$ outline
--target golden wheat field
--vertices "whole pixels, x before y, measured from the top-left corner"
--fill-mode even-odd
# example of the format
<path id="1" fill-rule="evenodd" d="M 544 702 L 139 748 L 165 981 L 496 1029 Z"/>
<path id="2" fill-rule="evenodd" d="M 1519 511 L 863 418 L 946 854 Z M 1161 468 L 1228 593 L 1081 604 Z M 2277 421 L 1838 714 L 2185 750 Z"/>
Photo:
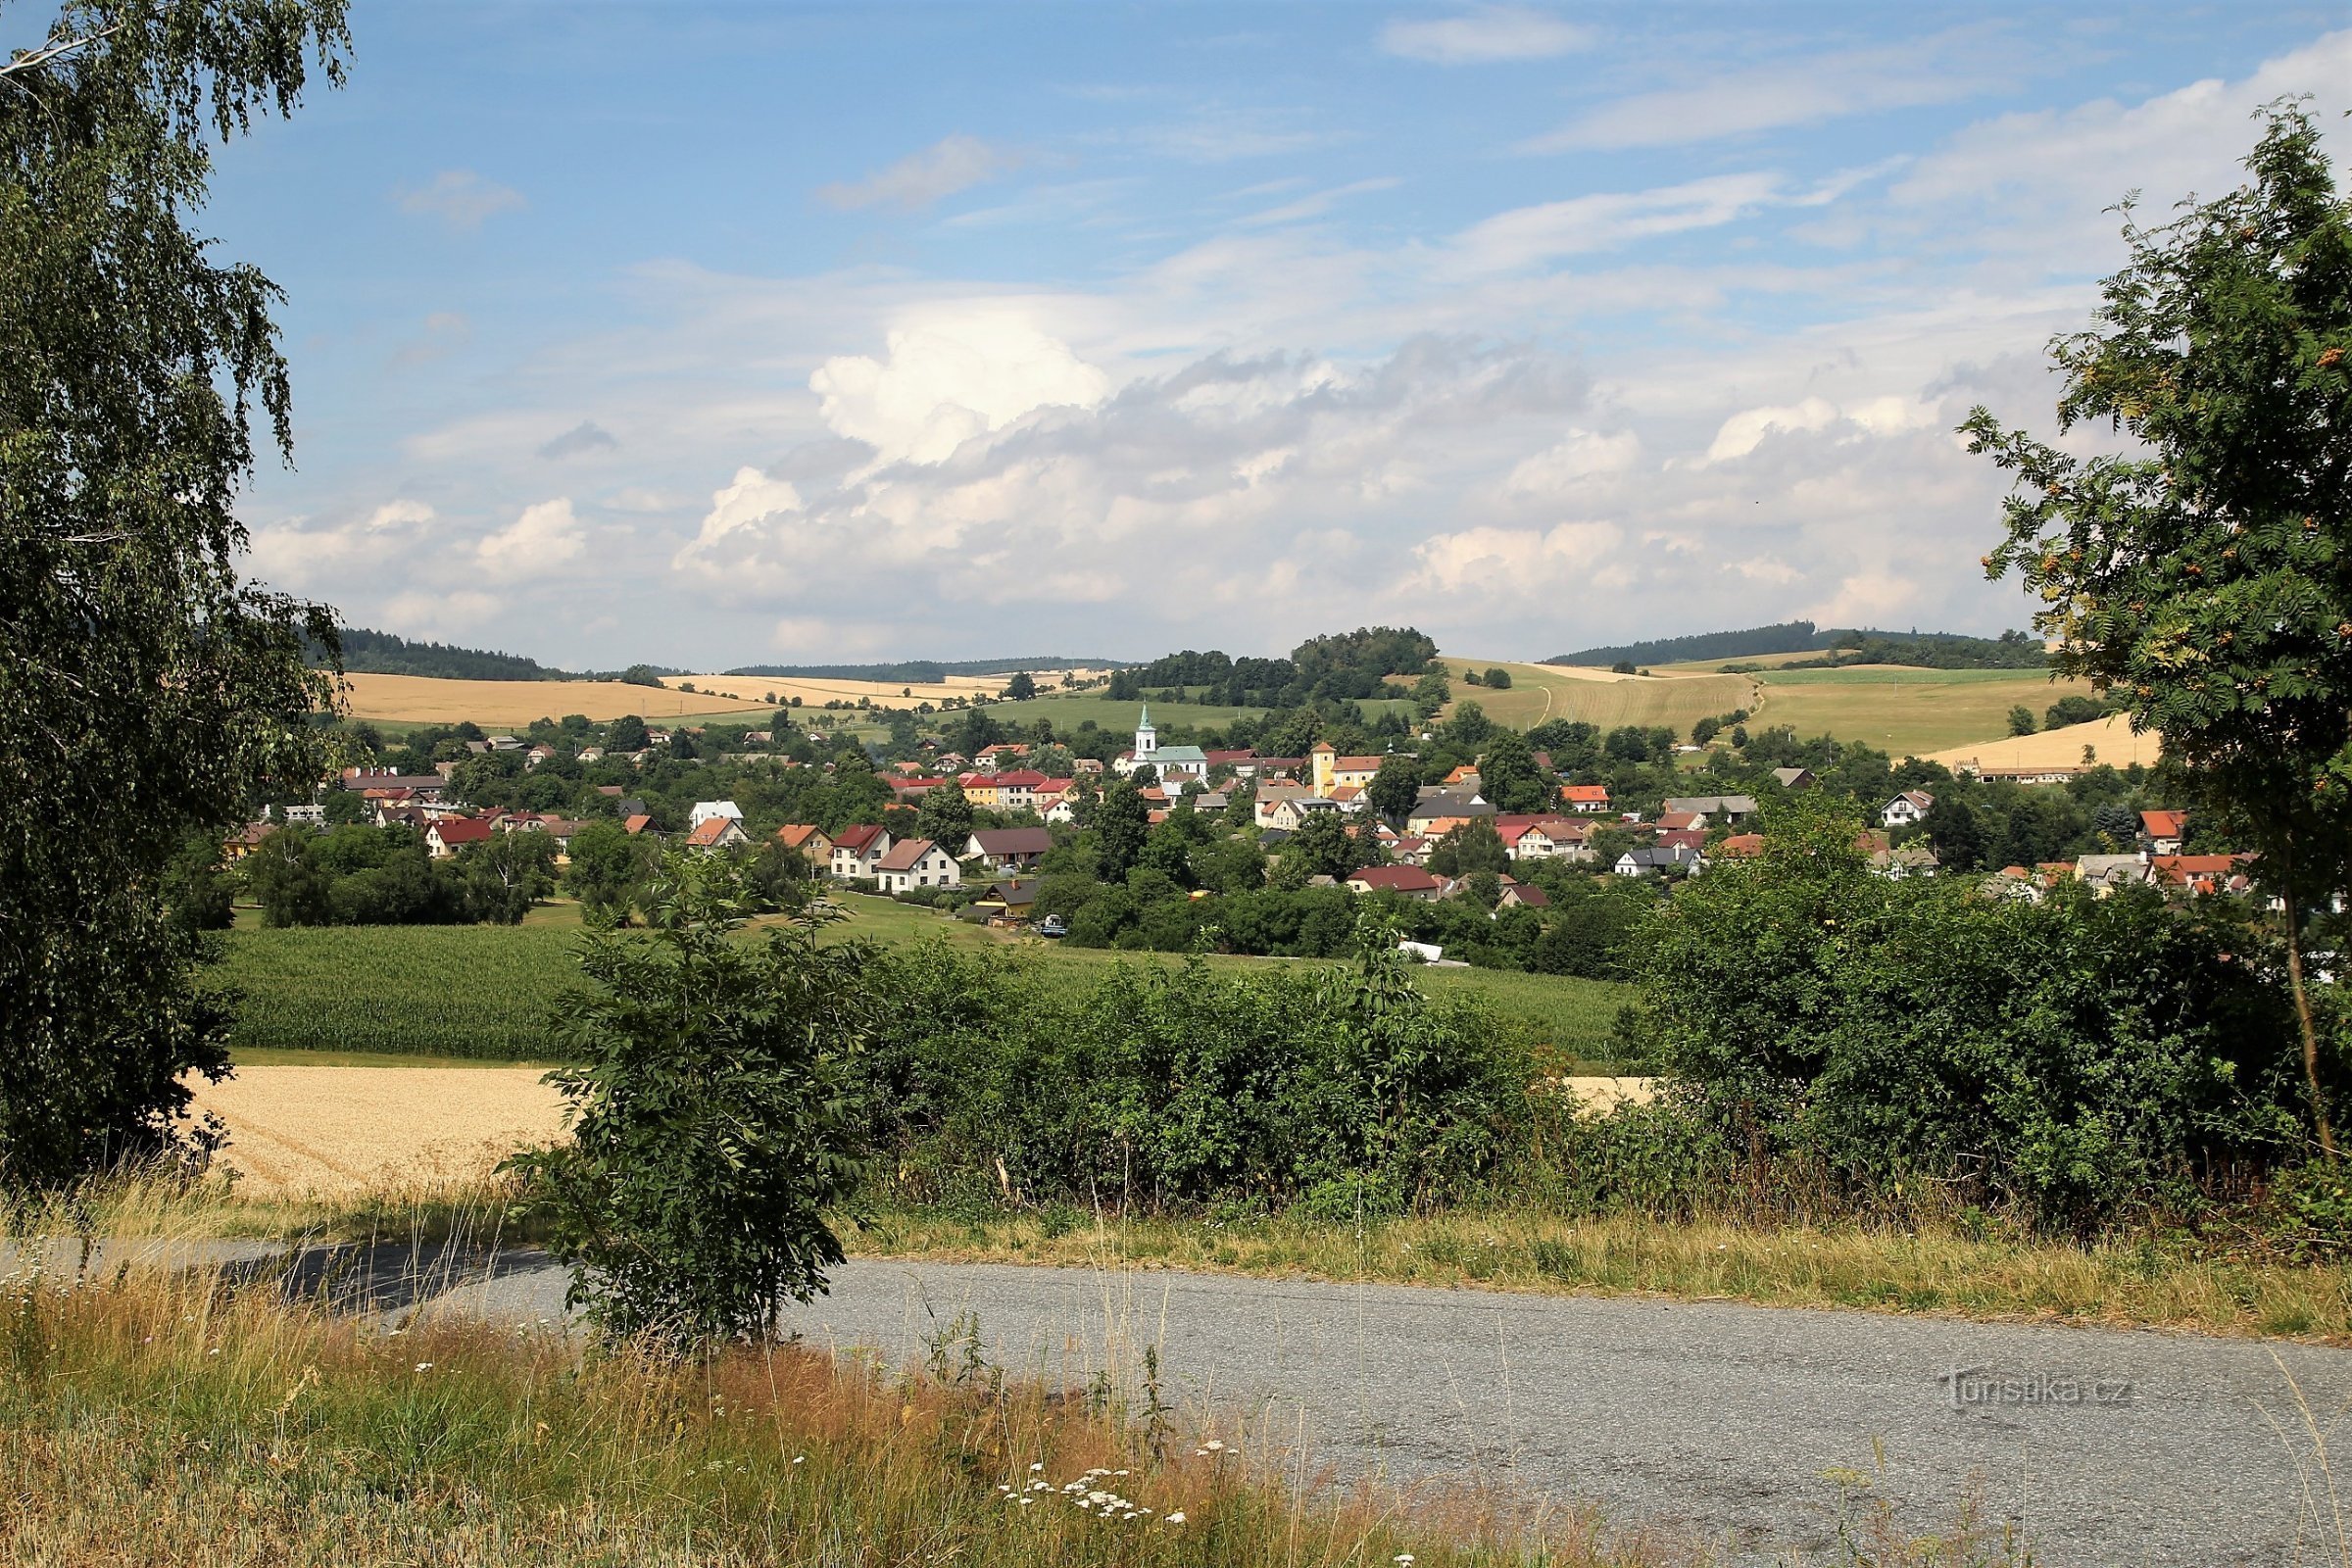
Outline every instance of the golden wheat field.
<path id="1" fill-rule="evenodd" d="M 1964 767 L 2006 768 L 2082 765 L 2085 747 L 2091 748 L 2095 761 L 2123 768 L 2136 762 L 2151 767 L 2159 759 L 2159 739 L 2153 732 L 2133 734 L 2125 715 L 2115 714 L 2099 720 L 2035 733 L 1953 747 L 1923 759 L 1956 769 Z"/>
<path id="2" fill-rule="evenodd" d="M 1753 705 L 1755 686 L 1747 676 L 1713 674 L 1630 676 L 1603 669 L 1448 657 L 1442 660 L 1449 672 L 1454 702 L 1475 701 L 1497 723 L 1525 730 L 1555 718 L 1593 723 L 1601 728 L 1668 726 L 1685 735 L 1695 720 Z M 1506 691 L 1468 685 L 1464 675 L 1497 666 L 1509 671 L 1513 683 Z"/>
<path id="3" fill-rule="evenodd" d="M 718 674 L 707 673 L 664 678 L 672 689 L 691 684 L 699 694 L 717 694 L 769 707 L 768 696 L 787 703 L 797 696 L 805 707 L 822 708 L 828 700 L 854 705 L 864 699 L 877 709 L 913 708 L 926 702 L 936 706 L 949 699 L 995 699 L 1002 691 L 1009 675 L 951 675 L 938 682 L 914 683 L 847 679 Z M 1041 692 L 1058 689 L 1066 680 L 1100 676 L 1104 671 L 1046 671 L 1033 676 Z"/>
<path id="4" fill-rule="evenodd" d="M 459 1188 L 482 1180 L 505 1156 L 527 1145 L 547 1143 L 563 1131 L 562 1103 L 537 1067 L 371 1067 L 270 1064 L 240 1066 L 234 1076 L 218 1085 L 195 1084 L 195 1113 L 219 1115 L 230 1134 L 221 1161 L 239 1173 L 240 1187 L 259 1196 L 345 1196 L 367 1192 Z"/>
<path id="5" fill-rule="evenodd" d="M 631 713 L 652 720 L 739 711 L 765 711 L 767 704 L 731 698 L 616 682 L 579 681 L 486 681 L 368 673 L 348 674 L 350 713 L 354 718 L 451 724 L 468 720 L 486 728 L 520 729 L 537 719 L 581 714 L 600 724 Z"/>

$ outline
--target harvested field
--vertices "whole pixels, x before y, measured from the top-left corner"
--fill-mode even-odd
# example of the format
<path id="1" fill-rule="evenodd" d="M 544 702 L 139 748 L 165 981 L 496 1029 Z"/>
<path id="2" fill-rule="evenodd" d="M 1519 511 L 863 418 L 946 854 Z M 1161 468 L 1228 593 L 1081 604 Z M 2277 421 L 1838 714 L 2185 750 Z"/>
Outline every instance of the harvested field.
<path id="1" fill-rule="evenodd" d="M 890 683 L 867 680 L 721 674 L 711 673 L 665 677 L 665 685 L 674 688 L 692 684 L 696 694 L 714 694 L 770 707 L 765 700 L 770 693 L 784 703 L 798 697 L 805 707 L 822 708 L 830 700 L 854 705 L 863 698 L 880 709 L 913 708 L 927 701 L 935 706 L 947 699 L 994 700 L 1004 688 L 1007 675 L 951 675 L 936 683 Z M 1067 679 L 1098 675 L 1102 671 L 1045 671 L 1034 674 L 1040 690 L 1058 687 Z"/>
<path id="2" fill-rule="evenodd" d="M 1754 687 L 1748 676 L 1716 674 L 1624 675 L 1603 669 L 1448 657 L 1442 661 L 1449 674 L 1454 705 L 1473 700 L 1497 723 L 1526 730 L 1552 718 L 1593 723 L 1605 730 L 1631 725 L 1644 728 L 1663 725 L 1685 735 L 1695 720 L 1754 705 Z M 1513 686 L 1503 691 L 1466 683 L 1465 672 L 1498 666 L 1510 672 Z"/>
<path id="3" fill-rule="evenodd" d="M 1924 759 L 1954 768 L 1988 768 L 2076 767 L 2082 765 L 2084 747 L 2092 747 L 2096 761 L 2124 768 L 2135 762 L 2153 767 L 2159 759 L 2159 738 L 2154 732 L 2134 733 L 2124 715 L 2114 714 L 2102 719 L 2033 734 L 1954 747 Z"/>
<path id="4" fill-rule="evenodd" d="M 514 1150 L 553 1139 L 562 1132 L 561 1102 L 539 1068 L 246 1065 L 221 1085 L 196 1085 L 195 1111 L 220 1115 L 231 1134 L 221 1161 L 241 1174 L 241 1186 L 259 1197 L 338 1197 L 386 1192 L 424 1194 L 477 1183 Z"/>
<path id="5" fill-rule="evenodd" d="M 600 723 L 633 713 L 651 720 L 770 711 L 767 704 L 707 693 L 683 693 L 665 688 L 605 681 L 483 681 L 357 672 L 347 676 L 351 716 L 413 723 L 456 723 L 469 720 L 488 729 L 520 729 L 540 718 L 558 718 L 576 713 Z"/>
<path id="6" fill-rule="evenodd" d="M 550 1141 L 563 1133 L 562 1102 L 537 1068 L 416 1066 L 271 1065 L 242 1065 L 226 1083 L 196 1086 L 195 1112 L 218 1114 L 230 1130 L 222 1162 L 239 1172 L 241 1189 L 260 1197 L 349 1197 L 389 1192 L 424 1196 L 477 1182 L 516 1149 Z M 1600 1110 L 1650 1098 L 1649 1079 L 1572 1076 L 1567 1087 Z"/>

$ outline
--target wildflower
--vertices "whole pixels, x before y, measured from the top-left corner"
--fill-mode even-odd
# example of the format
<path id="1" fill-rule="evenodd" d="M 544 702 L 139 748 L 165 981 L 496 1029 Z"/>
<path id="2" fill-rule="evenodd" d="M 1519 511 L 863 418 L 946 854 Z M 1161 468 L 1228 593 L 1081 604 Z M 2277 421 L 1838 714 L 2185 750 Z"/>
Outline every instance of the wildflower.
<path id="1" fill-rule="evenodd" d="M 1027 1496 L 1021 1496 L 1016 1499 L 1019 1505 L 1023 1507 L 1031 1506 L 1034 1502 L 1034 1498 Z"/>
<path id="2" fill-rule="evenodd" d="M 797 1466 L 806 1462 L 806 1454 L 801 1455 L 796 1455 L 791 1462 L 793 1465 Z"/>
<path id="3" fill-rule="evenodd" d="M 428 1361 L 416 1363 L 415 1369 L 418 1373 L 426 1372 L 432 1369 L 434 1364 Z"/>
<path id="4" fill-rule="evenodd" d="M 1162 1522 L 1169 1525 L 1183 1525 L 1186 1521 L 1186 1515 L 1182 1510 L 1174 1511 L 1163 1517 Z"/>
<path id="5" fill-rule="evenodd" d="M 1029 1468 L 1032 1473 L 1041 1472 L 1045 1467 L 1042 1462 L 1032 1464 Z"/>
<path id="6" fill-rule="evenodd" d="M 1399 1553 L 1394 1558 L 1395 1562 L 1407 1568 L 1416 1560 L 1412 1553 Z"/>

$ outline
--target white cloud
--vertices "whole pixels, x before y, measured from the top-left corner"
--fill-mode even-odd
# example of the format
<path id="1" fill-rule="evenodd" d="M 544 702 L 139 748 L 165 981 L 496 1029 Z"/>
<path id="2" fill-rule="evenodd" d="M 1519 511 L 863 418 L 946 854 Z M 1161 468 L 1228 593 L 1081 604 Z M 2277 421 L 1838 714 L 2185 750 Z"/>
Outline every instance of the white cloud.
<path id="1" fill-rule="evenodd" d="M 727 534 L 782 514 L 799 512 L 803 506 L 798 490 L 788 481 L 772 478 L 758 467 L 740 466 L 729 484 L 711 494 L 711 507 L 704 517 L 697 538 L 674 557 L 673 565 L 684 566 L 721 543 Z"/>
<path id="2" fill-rule="evenodd" d="M 1392 20 L 1381 31 L 1380 46 L 1390 54 L 1435 64 L 1453 65 L 1552 58 L 1589 47 L 1593 40 L 1592 30 L 1570 23 L 1553 14 L 1522 6 L 1484 5 L 1452 17 L 1422 21 Z"/>
<path id="3" fill-rule="evenodd" d="M 1571 431 L 1563 440 L 1516 464 L 1504 485 L 1506 490 L 1517 495 L 1549 497 L 1569 494 L 1588 481 L 1614 476 L 1631 469 L 1641 454 L 1641 439 L 1631 431 L 1622 430 L 1605 433 L 1580 429 Z"/>
<path id="4" fill-rule="evenodd" d="M 829 359 L 808 378 L 826 424 L 836 432 L 872 445 L 882 460 L 938 463 L 964 443 L 1046 406 L 1093 407 L 1109 392 L 1109 377 L 1072 353 L 1067 344 L 1040 330 L 1020 309 L 982 303 L 964 306 L 947 305 L 913 314 L 888 333 L 886 359 L 853 356 Z"/>
<path id="5" fill-rule="evenodd" d="M 1884 627 L 1900 617 L 1923 598 L 1919 582 L 1882 569 L 1871 569 L 1843 577 L 1830 596 L 1803 610 L 1801 616 L 1828 627 Z"/>
<path id="6" fill-rule="evenodd" d="M 483 570 L 504 580 L 520 580 L 547 574 L 552 568 L 579 557 L 585 550 L 585 533 L 568 498 L 558 498 L 526 507 L 514 522 L 480 539 L 474 552 Z"/>
<path id="7" fill-rule="evenodd" d="M 1853 114 L 1960 101 L 2013 86 L 2018 67 L 2013 51 L 1999 50 L 1984 29 L 1955 29 L 1920 41 L 1773 61 L 1681 87 L 1635 95 L 1599 107 L 1559 130 L 1522 144 L 1523 151 L 1611 150 L 1683 145 L 1788 126 L 1811 124 Z"/>
<path id="8" fill-rule="evenodd" d="M 468 170 L 452 170 L 440 172 L 423 187 L 405 187 L 394 191 L 394 200 L 406 213 L 436 218 L 453 229 L 469 233 L 499 212 L 520 209 L 528 204 L 519 192 Z"/>
<path id="9" fill-rule="evenodd" d="M 1516 270 L 1568 256 L 1616 248 L 1637 240 L 1730 223 L 1784 196 L 1783 180 L 1773 173 L 1751 172 L 1709 176 L 1680 184 L 1633 192 L 1594 194 L 1504 212 L 1471 226 L 1454 237 L 1450 247 L 1460 269 L 1474 272 Z"/>
<path id="10" fill-rule="evenodd" d="M 860 181 L 824 185 L 815 192 L 819 201 L 844 210 L 888 205 L 914 211 L 990 180 L 1019 166 L 1020 155 L 958 132 L 906 157 Z"/>
<path id="11" fill-rule="evenodd" d="M 1748 409 L 1733 415 L 1723 422 L 1705 455 L 1708 463 L 1720 463 L 1746 456 L 1754 451 L 1768 435 L 1781 432 L 1821 430 L 1838 421 L 1841 416 L 1835 405 L 1820 397 L 1808 397 L 1796 405 Z"/>
<path id="12" fill-rule="evenodd" d="M 1604 569 L 1604 558 L 1623 541 L 1623 529 L 1610 521 L 1561 523 L 1548 529 L 1480 526 L 1432 536 L 1413 547 L 1414 568 L 1405 585 L 1408 595 L 1439 595 L 1496 603 L 1546 599 L 1564 590 L 1584 589 Z"/>

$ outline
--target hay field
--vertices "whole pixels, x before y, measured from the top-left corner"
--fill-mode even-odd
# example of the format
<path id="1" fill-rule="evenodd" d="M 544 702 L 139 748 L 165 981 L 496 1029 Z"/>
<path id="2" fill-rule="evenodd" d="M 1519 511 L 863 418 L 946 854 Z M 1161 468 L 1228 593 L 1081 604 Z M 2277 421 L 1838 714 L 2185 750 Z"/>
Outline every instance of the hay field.
<path id="1" fill-rule="evenodd" d="M 2043 671 L 1941 670 L 1896 666 L 1850 666 L 1846 668 L 1766 672 L 1756 678 L 1762 699 L 1749 727 L 1788 725 L 1802 739 L 1824 734 L 1886 751 L 1894 758 L 1929 756 L 1951 748 L 1993 742 L 2007 735 L 2009 709 L 2022 705 L 2039 717 L 2050 705 L 2067 695 L 2093 695 L 2085 681 L 2052 681 Z"/>
<path id="2" fill-rule="evenodd" d="M 486 1177 L 500 1160 L 526 1145 L 546 1143 L 562 1133 L 561 1102 L 537 1068 L 248 1065 L 220 1085 L 195 1084 L 195 1112 L 219 1114 L 231 1136 L 221 1160 L 240 1174 L 240 1188 L 259 1196 L 332 1196 L 459 1188 Z"/>
<path id="3" fill-rule="evenodd" d="M 1553 718 L 1586 721 L 1606 730 L 1631 725 L 1645 727 L 1664 725 L 1686 736 L 1693 721 L 1752 705 L 1752 681 L 1748 676 L 1710 674 L 1631 676 L 1596 668 L 1446 657 L 1442 661 L 1449 674 L 1454 702 L 1476 701 L 1495 722 L 1524 730 Z M 1464 672 L 1497 666 L 1510 671 L 1514 685 L 1502 692 L 1466 683 Z"/>
<path id="4" fill-rule="evenodd" d="M 2094 747 L 2096 761 L 2121 768 L 2135 763 L 2151 767 L 2159 760 L 2159 737 L 2153 732 L 2133 734 L 2125 715 L 2115 713 L 2103 719 L 2032 734 L 1955 747 L 1923 759 L 1957 769 L 1964 765 L 1990 767 L 2080 766 L 2084 746 Z"/>
<path id="5" fill-rule="evenodd" d="M 599 723 L 634 713 L 651 720 L 770 710 L 764 703 L 616 682 L 577 681 L 484 681 L 369 673 L 348 674 L 350 716 L 414 723 L 455 723 L 469 720 L 488 729 L 521 729 L 537 718 L 560 718 L 575 712 Z"/>

